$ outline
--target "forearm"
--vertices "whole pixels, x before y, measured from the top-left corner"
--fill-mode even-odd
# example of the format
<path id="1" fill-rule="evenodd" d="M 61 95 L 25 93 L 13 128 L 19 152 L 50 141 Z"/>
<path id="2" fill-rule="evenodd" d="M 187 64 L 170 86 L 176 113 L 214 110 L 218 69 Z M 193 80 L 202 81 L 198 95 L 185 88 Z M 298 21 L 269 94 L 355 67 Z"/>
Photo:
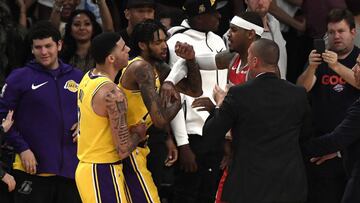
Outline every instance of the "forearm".
<path id="1" fill-rule="evenodd" d="M 354 72 L 350 69 L 341 64 L 342 63 L 337 62 L 337 63 L 330 67 L 330 68 L 338 74 L 343 79 L 352 86 L 358 89 L 360 89 L 360 87 L 357 83 L 355 79 Z"/>
<path id="2" fill-rule="evenodd" d="M 315 68 L 311 68 L 309 65 L 307 68 L 299 77 L 296 84 L 305 87 L 306 91 L 309 92 L 312 88 L 315 83 L 316 79 L 316 78 L 315 74 L 316 70 Z"/>
<path id="3" fill-rule="evenodd" d="M 188 73 L 186 78 L 182 79 L 176 86 L 179 91 L 185 94 L 190 96 L 197 97 L 201 96 L 203 94 L 202 89 L 202 82 L 199 67 L 195 60 L 187 60 L 186 63 L 188 69 Z"/>
<path id="4" fill-rule="evenodd" d="M 27 20 L 26 11 L 26 7 L 25 5 L 22 7 L 20 7 L 19 16 L 19 21 L 18 21 L 20 26 L 24 27 L 25 29 L 27 26 Z"/>
<path id="5" fill-rule="evenodd" d="M 107 5 L 106 0 L 99 0 L 98 3 L 100 13 L 102 21 L 102 26 L 104 31 L 109 32 L 113 32 L 114 30 L 113 22 L 112 17 L 110 13 L 109 9 Z"/>

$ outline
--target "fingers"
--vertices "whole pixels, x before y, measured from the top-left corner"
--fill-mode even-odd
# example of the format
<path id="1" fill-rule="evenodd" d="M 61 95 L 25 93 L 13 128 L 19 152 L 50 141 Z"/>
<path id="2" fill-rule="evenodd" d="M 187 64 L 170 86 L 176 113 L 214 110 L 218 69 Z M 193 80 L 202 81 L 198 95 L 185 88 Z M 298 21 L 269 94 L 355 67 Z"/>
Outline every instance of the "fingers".
<path id="1" fill-rule="evenodd" d="M 7 173 L 6 173 L 2 179 L 3 182 L 7 184 L 8 188 L 9 193 L 10 192 L 14 190 L 16 185 L 16 181 L 15 181 L 14 177 Z"/>
<path id="2" fill-rule="evenodd" d="M 175 45 L 175 53 L 179 56 L 186 59 L 194 59 L 195 57 L 195 53 L 193 47 L 185 42 L 183 43 L 178 41 Z"/>
<path id="3" fill-rule="evenodd" d="M 199 107 L 203 107 L 207 104 L 206 103 L 210 102 L 212 103 L 210 99 L 207 97 L 203 97 L 199 98 L 196 98 L 191 105 L 193 108 Z"/>
<path id="4" fill-rule="evenodd" d="M 12 119 L 14 111 L 12 110 L 10 110 L 7 115 L 6 118 L 6 120 L 10 121 L 14 120 Z"/>
<path id="5" fill-rule="evenodd" d="M 77 121 L 76 123 L 73 124 L 70 130 L 72 131 L 76 129 L 78 125 Z"/>
<path id="6" fill-rule="evenodd" d="M 173 165 L 177 160 L 178 153 L 177 150 L 174 150 L 170 151 L 167 158 L 165 162 L 165 166 L 169 167 Z"/>
<path id="7" fill-rule="evenodd" d="M 10 180 L 8 184 L 8 191 L 11 192 L 15 189 L 16 183 L 13 177 L 11 176 Z"/>

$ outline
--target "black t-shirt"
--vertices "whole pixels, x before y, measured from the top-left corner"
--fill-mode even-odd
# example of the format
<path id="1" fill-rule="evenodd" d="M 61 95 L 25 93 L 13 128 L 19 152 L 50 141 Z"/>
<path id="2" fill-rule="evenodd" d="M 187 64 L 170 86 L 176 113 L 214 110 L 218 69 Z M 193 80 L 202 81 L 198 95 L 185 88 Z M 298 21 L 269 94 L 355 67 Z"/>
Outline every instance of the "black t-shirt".
<path id="1" fill-rule="evenodd" d="M 323 63 L 317 68 L 316 75 L 317 79 L 315 84 L 310 93 L 310 99 L 312 108 L 315 136 L 321 136 L 334 130 L 335 128 L 345 117 L 347 110 L 360 95 L 360 91 L 353 87 L 349 84 L 330 68 L 329 68 L 327 63 Z M 345 178 L 345 173 L 341 159 L 332 159 L 318 166 L 308 163 L 309 175 L 313 176 L 326 178 L 330 177 Z M 355 47 L 354 48 L 351 53 L 344 59 L 339 59 L 339 63 L 343 64 L 346 67 L 351 69 L 355 65 L 357 56 L 360 52 L 359 48 Z"/>
<path id="2" fill-rule="evenodd" d="M 310 92 L 310 98 L 312 106 L 314 126 L 315 128 L 316 136 L 320 136 L 324 134 L 332 131 L 345 117 L 347 108 L 360 96 L 360 91 L 349 84 L 330 68 L 329 68 L 327 63 L 322 63 L 317 69 L 316 74 L 317 80 L 314 86 Z M 356 59 L 360 52 L 359 48 L 355 47 L 354 48 L 351 53 L 344 59 L 339 59 L 339 63 L 343 64 L 346 67 L 351 69 L 356 63 Z"/>

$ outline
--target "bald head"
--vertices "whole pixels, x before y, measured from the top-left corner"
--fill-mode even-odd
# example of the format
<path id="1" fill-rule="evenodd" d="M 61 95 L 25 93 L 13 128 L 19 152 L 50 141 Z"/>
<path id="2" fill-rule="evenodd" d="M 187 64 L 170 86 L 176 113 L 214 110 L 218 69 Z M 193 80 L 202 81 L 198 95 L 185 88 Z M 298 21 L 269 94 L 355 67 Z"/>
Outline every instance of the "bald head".
<path id="1" fill-rule="evenodd" d="M 273 41 L 268 39 L 263 39 L 263 38 L 253 42 L 252 47 L 253 55 L 259 58 L 259 60 L 264 64 L 262 65 L 276 66 L 278 65 L 279 55 L 279 48 L 277 44 Z"/>

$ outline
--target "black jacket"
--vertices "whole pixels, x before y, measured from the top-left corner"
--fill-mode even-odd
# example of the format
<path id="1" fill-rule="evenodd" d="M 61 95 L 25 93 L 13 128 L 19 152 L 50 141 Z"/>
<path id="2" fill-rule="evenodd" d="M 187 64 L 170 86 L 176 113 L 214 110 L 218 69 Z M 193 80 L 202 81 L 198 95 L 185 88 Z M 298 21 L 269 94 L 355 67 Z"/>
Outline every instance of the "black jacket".
<path id="1" fill-rule="evenodd" d="M 360 133 L 360 99 L 359 97 L 348 110 L 345 118 L 332 132 L 320 137 L 312 139 L 304 143 L 303 146 L 304 152 L 313 157 L 329 154 L 341 150 L 343 150 L 344 161 L 346 172 L 348 176 L 349 180 L 347 184 L 342 202 L 360 202 Z"/>
<path id="2" fill-rule="evenodd" d="M 309 136 L 311 131 L 310 107 L 305 89 L 278 78 L 273 73 L 265 73 L 242 85 L 232 87 L 225 98 L 222 106 L 210 115 L 203 128 L 204 142 L 210 148 L 221 142 L 227 130 L 232 129 L 233 139 L 233 161 L 229 168 L 229 175 L 224 185 L 222 199 L 230 203 L 244 202 L 249 203 L 298 202 L 305 202 L 307 195 L 307 185 L 304 165 L 299 143 L 299 136 Z"/>

